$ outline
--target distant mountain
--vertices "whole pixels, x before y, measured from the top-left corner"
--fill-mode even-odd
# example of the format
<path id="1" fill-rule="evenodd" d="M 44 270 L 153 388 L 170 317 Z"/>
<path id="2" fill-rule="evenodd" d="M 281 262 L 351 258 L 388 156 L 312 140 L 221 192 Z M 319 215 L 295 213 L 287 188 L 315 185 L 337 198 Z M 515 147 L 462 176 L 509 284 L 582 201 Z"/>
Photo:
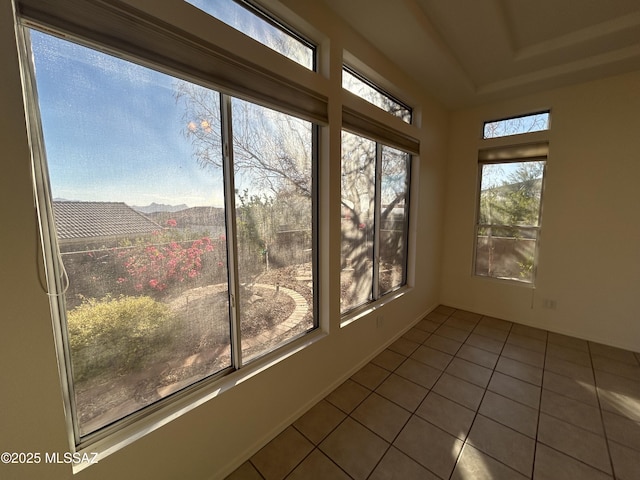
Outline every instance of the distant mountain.
<path id="1" fill-rule="evenodd" d="M 132 206 L 132 208 L 139 212 L 146 214 L 149 214 L 157 212 L 176 212 L 184 210 L 189 208 L 186 204 L 176 205 L 172 205 L 158 204 L 154 202 L 147 206 Z"/>
<path id="2" fill-rule="evenodd" d="M 207 206 L 205 207 L 197 207 L 187 208 L 177 212 L 171 212 L 167 211 L 161 212 L 153 212 L 145 215 L 161 225 L 165 225 L 169 219 L 175 220 L 176 224 L 175 226 L 179 228 L 193 228 L 207 226 L 224 226 L 225 222 L 224 209 L 216 207 Z"/>

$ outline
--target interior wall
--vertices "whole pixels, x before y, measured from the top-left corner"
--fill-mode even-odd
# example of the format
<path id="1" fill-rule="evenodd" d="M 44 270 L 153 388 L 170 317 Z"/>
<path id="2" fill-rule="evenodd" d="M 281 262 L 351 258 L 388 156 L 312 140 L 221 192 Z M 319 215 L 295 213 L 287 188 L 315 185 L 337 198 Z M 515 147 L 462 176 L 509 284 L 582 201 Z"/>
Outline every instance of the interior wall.
<path id="1" fill-rule="evenodd" d="M 275 435 L 343 381 L 438 303 L 447 124 L 447 112 L 412 84 L 374 49 L 314 2 L 289 2 L 291 18 L 298 17 L 312 27 L 324 50 L 321 60 L 327 85 L 318 81 L 330 99 L 330 126 L 323 129 L 320 175 L 320 238 L 321 254 L 320 303 L 322 327 L 327 335 L 302 350 L 153 431 L 73 476 L 69 464 L 0 465 L 0 479 L 112 479 L 116 478 L 193 479 L 223 478 Z M 404 295 L 341 329 L 339 309 L 340 228 L 340 129 L 341 115 L 340 57 L 344 48 L 374 68 L 398 89 L 407 92 L 421 116 L 422 155 L 416 159 L 412 194 L 411 287 Z M 15 40 L 11 0 L 0 0 L 0 155 L 5 173 L 0 176 L 0 217 L 5 225 L 0 254 L 0 287 L 3 309 L 0 319 L 0 386 L 0 443 L 2 452 L 69 452 L 69 448 L 48 298 L 43 288 L 42 266 L 32 190 L 31 166 Z M 175 2 L 132 0 L 132 4 L 150 11 Z M 221 33 L 220 41 L 231 43 Z M 384 321 L 375 321 L 380 314 Z"/>
<path id="2" fill-rule="evenodd" d="M 633 350 L 640 351 L 640 308 L 638 298 L 640 283 L 640 203 L 638 196 L 640 129 L 640 72 L 628 74 L 457 112 L 452 115 L 447 181 L 444 253 L 443 262 L 442 303 L 582 338 Z M 537 276 L 535 289 L 472 276 L 472 266 L 477 187 L 477 150 L 484 142 L 480 138 L 483 121 L 503 118 L 551 108 L 550 149 L 545 183 Z M 556 309 L 544 308 L 547 300 L 556 301 Z"/>

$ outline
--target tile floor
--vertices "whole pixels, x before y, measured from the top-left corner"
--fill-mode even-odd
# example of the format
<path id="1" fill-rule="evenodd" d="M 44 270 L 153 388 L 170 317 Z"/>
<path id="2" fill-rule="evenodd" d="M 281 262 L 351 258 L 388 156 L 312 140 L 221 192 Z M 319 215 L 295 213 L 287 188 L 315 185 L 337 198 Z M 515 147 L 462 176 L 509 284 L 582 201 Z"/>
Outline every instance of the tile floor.
<path id="1" fill-rule="evenodd" d="M 320 479 L 419 480 L 440 479 L 473 480 L 488 479 L 640 479 L 640 354 L 446 307 L 440 306 L 241 466 L 227 479 Z"/>

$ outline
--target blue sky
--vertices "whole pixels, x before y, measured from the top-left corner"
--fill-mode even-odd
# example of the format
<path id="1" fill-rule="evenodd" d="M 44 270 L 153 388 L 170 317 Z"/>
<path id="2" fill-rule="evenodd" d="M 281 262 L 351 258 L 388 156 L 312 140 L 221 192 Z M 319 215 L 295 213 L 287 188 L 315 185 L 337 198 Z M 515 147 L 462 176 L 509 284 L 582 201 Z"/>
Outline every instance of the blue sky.
<path id="1" fill-rule="evenodd" d="M 176 102 L 173 86 L 176 80 L 171 77 L 40 32 L 32 31 L 31 36 L 43 130 L 53 197 L 86 201 L 122 201 L 132 205 L 146 205 L 153 203 L 223 206 L 221 170 L 204 169 L 198 165 L 184 131 L 187 123 L 183 117 L 183 106 Z"/>
<path id="2" fill-rule="evenodd" d="M 175 89 L 176 79 L 152 70 L 32 29 L 31 35 L 42 124 L 53 198 L 87 201 L 122 201 L 130 205 L 147 205 L 151 203 L 224 206 L 222 171 L 212 167 L 204 169 L 199 166 L 190 142 L 184 134 L 187 124 L 192 120 L 200 124 L 200 119 L 183 118 L 184 105 L 176 101 Z M 211 15 L 295 60 L 312 65 L 312 51 L 252 13 L 230 0 L 189 0 L 193 5 Z M 238 176 L 235 187 L 243 188 L 248 180 Z"/>

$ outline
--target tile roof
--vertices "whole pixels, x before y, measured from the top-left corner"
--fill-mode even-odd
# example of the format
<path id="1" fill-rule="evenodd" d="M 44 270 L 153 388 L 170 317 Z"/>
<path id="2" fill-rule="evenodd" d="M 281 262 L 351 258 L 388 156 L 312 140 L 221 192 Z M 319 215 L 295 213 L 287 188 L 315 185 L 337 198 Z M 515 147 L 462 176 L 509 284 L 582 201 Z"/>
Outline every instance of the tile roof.
<path id="1" fill-rule="evenodd" d="M 92 202 L 70 201 L 54 201 L 53 206 L 58 238 L 64 240 L 113 236 L 131 236 L 150 233 L 162 229 L 161 226 L 122 202 Z"/>

